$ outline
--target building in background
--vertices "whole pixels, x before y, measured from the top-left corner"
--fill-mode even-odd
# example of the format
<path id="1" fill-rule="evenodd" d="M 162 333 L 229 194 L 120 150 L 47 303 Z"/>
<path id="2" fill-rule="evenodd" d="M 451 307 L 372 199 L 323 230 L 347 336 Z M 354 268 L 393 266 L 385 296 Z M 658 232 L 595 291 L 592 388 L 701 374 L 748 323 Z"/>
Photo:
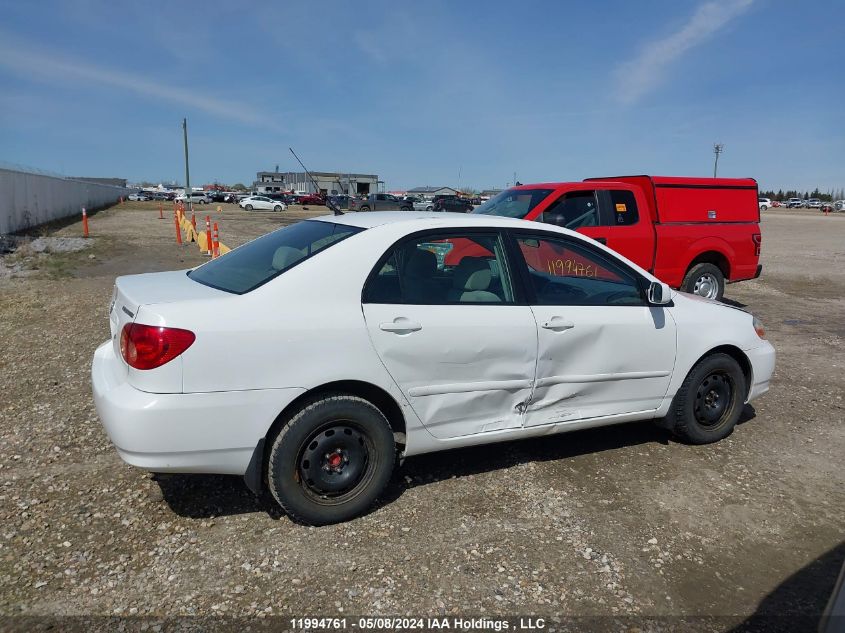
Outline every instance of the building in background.
<path id="1" fill-rule="evenodd" d="M 384 183 L 374 174 L 367 174 L 343 172 L 309 172 L 316 184 L 316 188 L 306 172 L 258 172 L 253 187 L 254 191 L 261 194 L 288 191 L 293 191 L 313 193 L 321 193 L 325 195 L 336 195 L 340 194 L 361 195 L 378 192 Z"/>
<path id="2" fill-rule="evenodd" d="M 428 198 L 438 195 L 456 195 L 460 192 L 454 188 L 443 186 L 438 187 L 426 186 L 424 187 L 418 187 L 408 190 L 407 194 L 411 196 L 425 197 Z"/>

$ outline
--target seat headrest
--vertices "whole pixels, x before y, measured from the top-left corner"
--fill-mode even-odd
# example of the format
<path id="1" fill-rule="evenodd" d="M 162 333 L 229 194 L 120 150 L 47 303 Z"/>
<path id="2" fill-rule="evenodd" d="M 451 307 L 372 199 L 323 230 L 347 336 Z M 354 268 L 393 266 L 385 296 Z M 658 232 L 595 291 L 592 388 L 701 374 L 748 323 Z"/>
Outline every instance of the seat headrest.
<path id="1" fill-rule="evenodd" d="M 273 269 L 278 271 L 286 269 L 304 257 L 304 254 L 298 249 L 287 246 L 281 246 L 276 249 L 273 257 L 272 264 Z"/>
<path id="2" fill-rule="evenodd" d="M 416 248 L 409 256 L 405 266 L 405 272 L 407 276 L 414 277 L 430 277 L 435 274 L 437 267 L 437 257 L 433 252 Z"/>
<path id="3" fill-rule="evenodd" d="M 453 287 L 463 290 L 471 291 L 488 290 L 492 279 L 492 273 L 486 259 L 477 257 L 464 257 L 460 262 L 456 268 L 453 279 Z"/>

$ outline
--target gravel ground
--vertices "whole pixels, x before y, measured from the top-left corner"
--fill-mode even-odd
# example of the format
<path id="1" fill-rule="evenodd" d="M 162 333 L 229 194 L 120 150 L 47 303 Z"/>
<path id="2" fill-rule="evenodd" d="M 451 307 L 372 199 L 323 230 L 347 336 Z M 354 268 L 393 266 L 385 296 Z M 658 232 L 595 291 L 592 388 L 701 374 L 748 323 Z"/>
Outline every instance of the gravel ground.
<path id="1" fill-rule="evenodd" d="M 619 626 L 678 628 L 677 616 L 713 616 L 684 622 L 684 629 L 727 630 L 752 616 L 802 616 L 793 620 L 746 621 L 746 626 L 788 624 L 787 630 L 813 630 L 845 556 L 845 508 L 843 372 L 845 341 L 845 215 L 768 211 L 763 222 L 763 277 L 729 287 L 726 297 L 760 315 L 780 356 L 771 391 L 748 409 L 734 435 L 716 445 L 697 447 L 677 443 L 651 424 L 632 424 L 412 458 L 396 474 L 381 505 L 365 516 L 341 525 L 310 529 L 288 521 L 268 498 L 255 498 L 237 477 L 190 475 L 153 476 L 122 464 L 100 426 L 90 393 L 89 367 L 94 348 L 108 337 L 107 308 L 115 275 L 189 267 L 204 260 L 195 245 L 177 246 L 171 210 L 159 221 L 157 203 L 130 203 L 91 215 L 91 246 L 79 252 L 16 252 L 0 258 L 0 456 L 0 612 L 2 628 L 29 629 L 28 616 L 213 616 L 212 622 L 235 622 L 224 617 L 411 614 L 607 616 L 634 617 Z M 223 242 L 233 247 L 282 224 L 325 212 L 324 208 L 248 213 L 225 204 L 215 215 Z M 81 236 L 79 222 L 44 231 L 55 239 Z M 583 628 L 609 629 L 608 620 L 577 620 Z"/>

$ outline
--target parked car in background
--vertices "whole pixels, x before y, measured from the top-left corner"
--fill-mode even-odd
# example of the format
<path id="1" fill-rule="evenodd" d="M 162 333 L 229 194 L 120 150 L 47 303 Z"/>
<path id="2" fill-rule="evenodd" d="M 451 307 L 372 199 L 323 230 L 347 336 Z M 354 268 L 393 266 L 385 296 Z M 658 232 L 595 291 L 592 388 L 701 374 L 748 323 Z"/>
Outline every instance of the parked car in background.
<path id="1" fill-rule="evenodd" d="M 189 194 L 181 194 L 176 196 L 175 200 L 181 202 L 190 202 L 194 204 L 207 204 L 211 202 L 207 195 L 203 192 L 193 192 Z"/>
<path id="2" fill-rule="evenodd" d="M 308 194 L 302 194 L 297 197 L 297 203 L 304 206 L 308 205 L 317 206 L 325 205 L 325 201 L 321 195 L 310 193 Z"/>
<path id="3" fill-rule="evenodd" d="M 195 269 L 118 277 L 109 313 L 111 337 L 95 350 L 91 370 L 94 402 L 106 432 L 124 462 L 154 472 L 239 474 L 256 495 L 267 490 L 291 518 L 311 525 L 346 521 L 367 511 L 384 490 L 397 464 L 412 455 L 651 419 L 694 445 L 716 442 L 733 433 L 746 403 L 768 392 L 776 354 L 757 318 L 747 312 L 673 291 L 646 271 L 592 240 L 561 227 L 498 217 L 444 215 L 433 223 L 430 214 L 380 213 L 329 216 L 296 223 L 265 235 Z M 477 252 L 446 266 L 436 252 L 468 251 L 468 244 Z"/>
<path id="4" fill-rule="evenodd" d="M 135 192 L 128 195 L 127 199 L 131 201 L 147 201 L 153 199 L 149 195 L 144 192 Z"/>
<path id="5" fill-rule="evenodd" d="M 758 200 L 760 211 L 764 211 L 773 206 L 772 200 L 768 198 L 759 197 Z"/>
<path id="6" fill-rule="evenodd" d="M 845 200 L 839 200 L 833 203 L 834 209 L 835 211 L 840 212 L 845 212 Z"/>
<path id="7" fill-rule="evenodd" d="M 270 210 L 278 212 L 286 210 L 287 206 L 282 202 L 262 195 L 263 196 L 253 196 L 242 199 L 238 204 L 239 206 L 247 211 L 260 210 Z"/>
<path id="8" fill-rule="evenodd" d="M 425 199 L 421 199 L 413 203 L 413 209 L 416 211 L 433 211 L 434 205 L 432 200 Z"/>
<path id="9" fill-rule="evenodd" d="M 473 213 L 523 218 L 557 225 L 580 232 L 610 247 L 675 288 L 715 300 L 722 299 L 726 283 L 757 278 L 762 270 L 759 261 L 762 242 L 757 187 L 755 179 L 662 177 L 654 176 L 624 176 L 607 178 L 589 178 L 582 182 L 554 183 L 523 185 L 506 190 L 474 210 Z"/>
<path id="10" fill-rule="evenodd" d="M 332 203 L 335 207 L 345 211 L 349 208 L 349 204 L 351 196 L 344 194 L 330 195 L 329 197 Z"/>
<path id="11" fill-rule="evenodd" d="M 809 208 L 820 208 L 821 206 L 821 200 L 818 198 L 809 198 L 806 205 Z"/>
<path id="12" fill-rule="evenodd" d="M 171 200 L 175 199 L 175 193 L 169 192 L 158 191 L 152 193 L 153 200 Z"/>
<path id="13" fill-rule="evenodd" d="M 403 201 L 391 194 L 381 193 L 367 195 L 360 198 L 354 198 L 350 200 L 349 210 L 366 212 L 367 211 L 409 211 L 413 209 L 413 204 Z"/>
<path id="14" fill-rule="evenodd" d="M 786 205 L 789 208 L 800 208 L 803 204 L 802 200 L 799 198 L 792 197 L 794 198 L 789 198 Z"/>
<path id="15" fill-rule="evenodd" d="M 208 198 L 210 202 L 225 202 L 225 195 L 222 191 L 216 190 L 209 190 L 205 192 L 205 193 Z"/>
<path id="16" fill-rule="evenodd" d="M 820 206 L 819 207 L 820 211 L 827 213 L 829 213 L 835 210 L 834 205 L 832 202 L 821 202 Z"/>
<path id="17" fill-rule="evenodd" d="M 469 199 L 454 195 L 435 195 L 433 201 L 433 211 L 438 212 L 448 212 L 467 213 L 473 210 L 473 206 Z"/>

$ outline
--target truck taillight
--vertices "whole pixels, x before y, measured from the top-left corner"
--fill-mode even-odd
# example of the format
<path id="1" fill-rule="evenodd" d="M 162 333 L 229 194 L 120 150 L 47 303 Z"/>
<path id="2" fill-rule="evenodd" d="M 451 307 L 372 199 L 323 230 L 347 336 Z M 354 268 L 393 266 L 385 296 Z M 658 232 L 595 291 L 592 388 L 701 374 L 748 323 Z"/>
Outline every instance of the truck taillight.
<path id="1" fill-rule="evenodd" d="M 761 247 L 762 239 L 761 234 L 753 234 L 752 237 L 755 247 L 755 256 L 760 256 L 761 252 Z"/>
<path id="2" fill-rule="evenodd" d="M 121 332 L 120 347 L 121 355 L 128 365 L 136 369 L 143 370 L 153 369 L 162 366 L 188 349 L 195 340 L 195 333 L 182 329 L 152 326 L 134 323 L 127 323 Z"/>

